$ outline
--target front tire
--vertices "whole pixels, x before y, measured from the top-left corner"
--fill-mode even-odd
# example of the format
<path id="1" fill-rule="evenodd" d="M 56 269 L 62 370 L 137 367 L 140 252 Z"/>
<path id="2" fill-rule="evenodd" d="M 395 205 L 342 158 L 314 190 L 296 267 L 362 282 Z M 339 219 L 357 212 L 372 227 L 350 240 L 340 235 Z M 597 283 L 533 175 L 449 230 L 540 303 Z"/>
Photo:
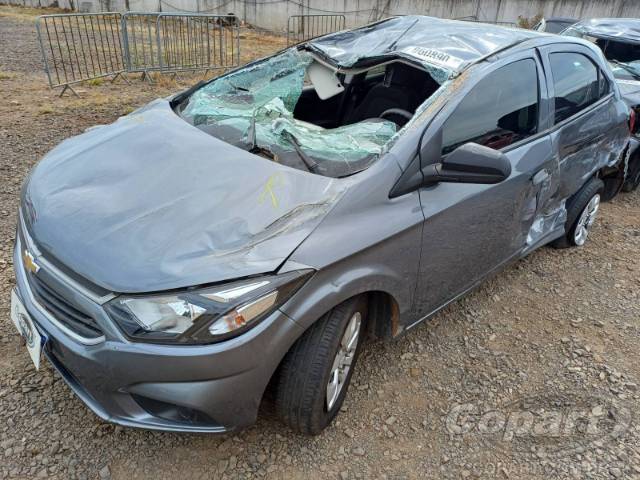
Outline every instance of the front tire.
<path id="1" fill-rule="evenodd" d="M 311 326 L 295 343 L 285 357 L 280 367 L 275 402 L 276 413 L 281 420 L 296 432 L 311 435 L 318 435 L 334 419 L 343 403 L 363 341 L 366 318 L 366 297 L 357 297 L 338 305 Z"/>

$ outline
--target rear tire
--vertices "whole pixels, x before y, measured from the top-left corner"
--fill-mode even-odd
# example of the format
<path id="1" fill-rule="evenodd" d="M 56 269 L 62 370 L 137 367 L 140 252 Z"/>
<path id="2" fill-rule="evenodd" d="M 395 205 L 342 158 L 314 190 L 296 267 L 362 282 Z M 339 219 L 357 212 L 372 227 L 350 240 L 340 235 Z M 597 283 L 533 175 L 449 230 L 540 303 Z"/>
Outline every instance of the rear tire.
<path id="1" fill-rule="evenodd" d="M 627 173 L 627 177 L 622 187 L 622 191 L 626 193 L 630 193 L 637 189 L 640 184 L 640 154 L 633 156 L 629 163 L 629 170 Z"/>
<path id="2" fill-rule="evenodd" d="M 551 246 L 559 249 L 585 245 L 589 231 L 596 218 L 600 203 L 600 196 L 604 189 L 604 184 L 602 180 L 593 178 L 589 181 L 572 197 L 567 202 L 566 208 L 567 210 L 566 232 L 564 236 L 552 242 Z"/>
<path id="3" fill-rule="evenodd" d="M 366 298 L 362 296 L 347 301 L 334 308 L 317 321 L 299 338 L 286 355 L 280 366 L 275 399 L 275 409 L 279 418 L 296 432 L 311 435 L 318 435 L 334 419 L 343 403 L 363 341 L 366 318 Z"/>

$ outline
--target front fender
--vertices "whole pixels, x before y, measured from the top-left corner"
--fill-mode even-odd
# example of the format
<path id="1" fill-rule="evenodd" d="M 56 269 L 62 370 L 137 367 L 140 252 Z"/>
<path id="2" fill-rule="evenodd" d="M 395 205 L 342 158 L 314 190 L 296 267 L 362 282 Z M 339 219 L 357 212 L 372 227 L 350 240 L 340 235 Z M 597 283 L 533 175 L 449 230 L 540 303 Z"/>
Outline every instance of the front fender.
<path id="1" fill-rule="evenodd" d="M 281 307 L 281 311 L 305 329 L 334 307 L 351 298 L 358 295 L 371 292 L 381 292 L 389 295 L 398 308 L 402 319 L 402 313 L 407 314 L 411 307 L 415 285 L 415 279 L 405 277 L 400 273 L 383 264 L 377 263 L 363 263 L 354 266 L 355 259 L 350 259 L 332 267 L 317 272 L 290 300 Z M 400 329 L 394 328 L 395 333 L 400 333 L 402 322 L 400 322 Z M 289 268 L 286 263 L 282 270 Z"/>

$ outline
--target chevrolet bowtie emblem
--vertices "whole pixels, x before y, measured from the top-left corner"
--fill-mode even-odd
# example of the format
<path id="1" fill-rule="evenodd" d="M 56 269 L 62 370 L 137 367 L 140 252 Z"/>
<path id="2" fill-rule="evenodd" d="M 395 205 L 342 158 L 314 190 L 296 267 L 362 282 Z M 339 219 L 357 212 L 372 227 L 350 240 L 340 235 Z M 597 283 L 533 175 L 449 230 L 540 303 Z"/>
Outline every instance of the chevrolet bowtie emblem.
<path id="1" fill-rule="evenodd" d="M 26 269 L 32 273 L 35 274 L 39 271 L 40 267 L 35 261 L 34 257 L 33 256 L 28 250 L 24 250 L 23 255 L 23 261 L 25 269 Z"/>

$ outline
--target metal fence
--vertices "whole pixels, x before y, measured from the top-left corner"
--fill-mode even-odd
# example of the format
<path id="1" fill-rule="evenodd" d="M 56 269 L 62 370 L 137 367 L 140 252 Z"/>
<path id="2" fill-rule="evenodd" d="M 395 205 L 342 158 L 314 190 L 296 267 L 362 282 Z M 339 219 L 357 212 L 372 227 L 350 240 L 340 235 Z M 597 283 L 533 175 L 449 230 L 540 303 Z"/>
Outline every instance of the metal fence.
<path id="1" fill-rule="evenodd" d="M 107 12 L 91 14 L 64 14 L 39 16 L 36 22 L 38 38 L 46 72 L 50 87 L 63 87 L 61 95 L 68 89 L 75 93 L 71 85 L 87 80 L 111 76 L 113 80 L 124 73 L 142 72 L 144 78 L 150 79 L 149 72 L 170 73 L 236 67 L 240 60 L 240 43 L 239 28 L 236 17 L 201 14 L 128 12 L 124 14 Z"/>
<path id="2" fill-rule="evenodd" d="M 158 13 L 128 12 L 123 14 L 122 19 L 123 49 L 125 66 L 127 73 L 132 73 L 141 72 L 146 75 L 148 72 L 160 70 L 160 65 L 158 51 L 158 33 L 157 29 Z"/>
<path id="3" fill-rule="evenodd" d="M 161 71 L 207 70 L 214 68 L 228 68 L 238 66 L 240 61 L 239 26 L 234 16 L 218 16 L 170 13 L 158 15 L 157 25 L 158 39 L 158 57 Z"/>
<path id="4" fill-rule="evenodd" d="M 116 77 L 124 71 L 121 30 L 121 13 L 88 14 L 60 14 L 39 16 L 36 21 L 36 29 L 46 74 L 51 87 L 64 87 L 61 96 L 72 84 L 91 79 L 110 76 Z"/>
<path id="5" fill-rule="evenodd" d="M 345 29 L 346 22 L 345 15 L 293 15 L 288 18 L 287 27 L 287 45 L 290 45 L 309 40 L 315 37 L 339 31 Z"/>

